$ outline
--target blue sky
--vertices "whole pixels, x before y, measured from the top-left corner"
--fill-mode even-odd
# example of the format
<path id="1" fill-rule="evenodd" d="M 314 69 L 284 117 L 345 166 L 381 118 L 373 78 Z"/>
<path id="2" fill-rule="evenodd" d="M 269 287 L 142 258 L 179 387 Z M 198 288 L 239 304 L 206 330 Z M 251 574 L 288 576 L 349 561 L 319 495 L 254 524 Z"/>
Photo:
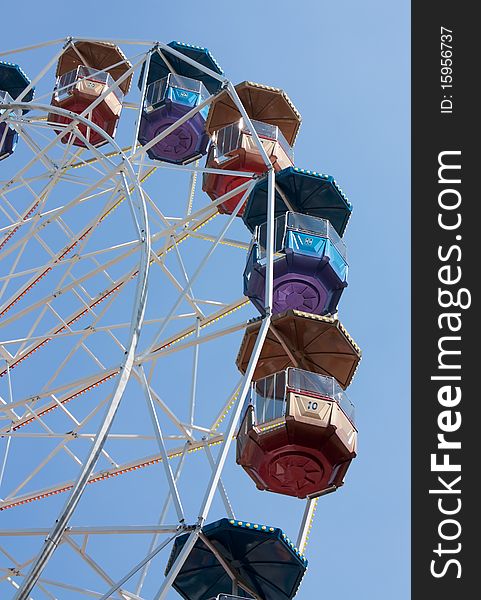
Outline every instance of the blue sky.
<path id="1" fill-rule="evenodd" d="M 70 35 L 107 38 L 170 41 L 174 39 L 208 47 L 233 83 L 250 80 L 285 88 L 302 115 L 303 123 L 295 148 L 296 166 L 334 175 L 355 207 L 345 236 L 350 264 L 350 283 L 340 303 L 339 317 L 362 349 L 364 358 L 348 393 L 356 408 L 360 453 L 348 474 L 344 488 L 320 501 L 307 553 L 311 565 L 297 598 L 307 600 L 323 595 L 340 600 L 356 597 L 361 600 L 401 600 L 409 597 L 410 461 L 410 312 L 410 203 L 410 137 L 410 18 L 408 2 L 374 0 L 306 1 L 273 3 L 245 0 L 241 3 L 193 2 L 103 2 L 87 0 L 76 6 L 58 1 L 28 2 L 22 4 L 22 18 L 3 29 L 2 50 Z M 266 521 L 283 528 L 283 510 L 271 495 Z M 247 520 L 249 516 L 249 500 L 236 498 Z M 8 527 L 8 513 L 1 516 L 2 527 Z"/>

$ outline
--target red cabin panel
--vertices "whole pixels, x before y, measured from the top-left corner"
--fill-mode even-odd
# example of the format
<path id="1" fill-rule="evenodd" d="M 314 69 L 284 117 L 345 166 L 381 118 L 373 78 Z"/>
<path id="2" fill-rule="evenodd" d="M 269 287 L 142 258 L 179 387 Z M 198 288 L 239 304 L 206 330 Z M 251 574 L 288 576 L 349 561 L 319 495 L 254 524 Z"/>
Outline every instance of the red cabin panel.
<path id="1" fill-rule="evenodd" d="M 207 168 L 261 174 L 266 173 L 266 165 L 254 138 L 241 119 L 238 123 L 234 123 L 215 133 L 206 164 Z M 278 127 L 259 122 L 253 121 L 253 125 L 265 151 L 277 172 L 293 164 L 292 150 L 282 135 Z M 205 172 L 203 180 L 203 189 L 210 197 L 214 201 L 251 179 L 231 174 L 227 175 Z M 219 212 L 225 214 L 232 214 L 241 200 L 245 190 L 218 205 Z M 244 209 L 243 205 L 237 215 L 242 216 Z"/>

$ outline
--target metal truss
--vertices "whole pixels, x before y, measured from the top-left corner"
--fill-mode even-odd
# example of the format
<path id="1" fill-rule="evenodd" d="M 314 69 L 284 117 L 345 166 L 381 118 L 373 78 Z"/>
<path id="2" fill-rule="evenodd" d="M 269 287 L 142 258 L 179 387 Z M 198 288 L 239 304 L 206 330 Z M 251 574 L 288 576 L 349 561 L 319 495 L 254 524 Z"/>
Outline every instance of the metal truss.
<path id="1" fill-rule="evenodd" d="M 132 91 L 124 106 L 117 136 L 101 148 L 94 148 L 80 131 L 82 124 L 101 132 L 86 112 L 80 116 L 49 105 L 54 79 L 53 70 L 67 38 L 1 53 L 26 65 L 46 60 L 30 84 L 37 88 L 34 102 L 22 102 L 29 88 L 0 114 L 0 119 L 18 132 L 19 143 L 14 155 L 0 164 L 0 510 L 3 519 L 0 535 L 0 596 L 19 599 L 118 598 L 167 598 L 176 577 L 207 519 L 235 515 L 245 508 L 237 496 L 236 471 L 229 467 L 230 451 L 253 374 L 271 320 L 275 172 L 231 82 L 170 48 L 170 52 L 220 80 L 237 106 L 264 159 L 268 173 L 266 313 L 245 375 L 240 378 L 233 363 L 244 327 L 254 313 L 240 286 L 250 236 L 236 215 L 256 181 L 253 173 L 242 174 L 249 180 L 214 203 L 198 189 L 198 175 L 213 171 L 194 163 L 178 166 L 148 159 L 145 152 L 213 100 L 211 96 L 143 147 L 138 144 L 137 136 L 145 89 Z M 149 62 L 152 53 L 166 51 L 165 43 L 109 40 L 131 48 L 131 68 L 93 103 L 98 105 L 110 91 Z M 298 502 L 298 548 L 304 550 L 318 500 L 302 505 Z M 189 539 L 166 577 L 162 573 L 174 538 L 187 531 Z M 242 198 L 232 216 L 219 216 L 216 206 L 242 192 Z M 72 119 L 67 126 L 49 121 L 52 112 Z M 72 146 L 72 133 L 84 141 L 86 148 Z"/>

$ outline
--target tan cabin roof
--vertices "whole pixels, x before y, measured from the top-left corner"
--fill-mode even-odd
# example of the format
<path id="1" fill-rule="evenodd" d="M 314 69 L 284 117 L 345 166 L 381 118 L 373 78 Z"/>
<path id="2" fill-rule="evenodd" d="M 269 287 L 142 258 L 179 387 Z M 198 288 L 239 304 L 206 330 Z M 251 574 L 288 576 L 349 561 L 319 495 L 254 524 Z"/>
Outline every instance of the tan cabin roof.
<path id="1" fill-rule="evenodd" d="M 254 381 L 283 370 L 290 366 L 298 367 L 313 372 L 334 377 L 344 390 L 350 384 L 361 358 L 361 351 L 338 320 L 327 316 L 320 316 L 294 310 L 290 310 L 273 316 L 271 320 L 271 325 L 262 349 L 253 377 Z M 252 321 L 247 327 L 236 362 L 237 366 L 242 373 L 246 371 L 262 321 L 262 317 Z"/>
<path id="2" fill-rule="evenodd" d="M 250 118 L 279 127 L 289 144 L 293 147 L 301 122 L 301 116 L 288 96 L 282 89 L 247 81 L 235 85 L 236 91 Z M 216 131 L 239 120 L 241 115 L 235 104 L 225 89 L 221 94 L 214 99 L 211 105 L 206 124 L 207 132 L 211 135 Z"/>
<path id="3" fill-rule="evenodd" d="M 56 76 L 58 77 L 73 70 L 82 65 L 101 71 L 105 71 L 109 73 L 114 80 L 118 80 L 132 66 L 128 61 L 122 51 L 117 45 L 106 42 L 80 41 L 74 41 L 67 46 L 60 57 L 57 65 Z M 130 88 L 132 79 L 132 74 L 118 86 L 126 95 Z M 113 64 L 118 66 L 110 68 Z M 123 61 L 120 65 L 116 64 Z"/>

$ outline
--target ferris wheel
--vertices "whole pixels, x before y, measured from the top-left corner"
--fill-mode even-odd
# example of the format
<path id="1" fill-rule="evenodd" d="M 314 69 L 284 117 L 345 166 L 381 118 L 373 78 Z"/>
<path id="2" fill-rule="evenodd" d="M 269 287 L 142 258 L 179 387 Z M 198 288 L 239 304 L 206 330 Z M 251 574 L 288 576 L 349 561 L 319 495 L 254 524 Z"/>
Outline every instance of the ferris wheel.
<path id="1" fill-rule="evenodd" d="M 337 308 L 347 282 L 347 253 L 342 237 L 353 208 L 332 176 L 294 166 L 294 147 L 302 118 L 284 90 L 248 81 L 233 86 L 208 49 L 184 43 L 69 38 L 0 53 L 0 518 L 0 596 L 19 599 L 94 598 L 209 600 L 215 598 L 291 599 L 296 595 L 307 568 L 307 543 L 319 498 L 340 488 L 356 452 L 357 434 L 353 407 L 346 393 L 360 359 L 360 350 L 338 319 Z M 286 522 L 270 523 L 272 504 L 282 505 Z"/>

